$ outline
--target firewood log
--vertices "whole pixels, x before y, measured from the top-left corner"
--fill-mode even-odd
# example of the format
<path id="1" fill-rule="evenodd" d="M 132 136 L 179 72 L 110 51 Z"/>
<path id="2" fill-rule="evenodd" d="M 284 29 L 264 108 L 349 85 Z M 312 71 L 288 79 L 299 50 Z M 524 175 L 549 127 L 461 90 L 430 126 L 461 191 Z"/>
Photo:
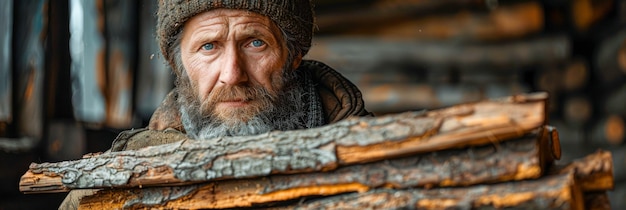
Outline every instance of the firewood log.
<path id="1" fill-rule="evenodd" d="M 556 165 L 550 170 L 549 174 L 562 174 L 572 172 L 574 172 L 575 177 L 580 186 L 583 191 L 588 192 L 608 190 L 612 190 L 614 186 L 613 165 L 612 156 L 610 152 L 600 150 L 594 153 L 588 155 L 580 159 L 575 160 L 566 165 Z"/>
<path id="2" fill-rule="evenodd" d="M 426 209 L 529 209 L 584 209 L 583 196 L 572 174 L 564 174 L 545 177 L 537 180 L 504 183 L 491 185 L 481 185 L 464 188 L 409 189 L 405 190 L 380 189 L 362 193 L 354 193 L 327 198 L 286 208 L 287 209 L 399 209 L 407 208 Z"/>
<path id="3" fill-rule="evenodd" d="M 547 165 L 551 160 L 543 156 L 548 155 L 553 156 L 549 143 L 556 144 L 551 135 L 539 135 L 535 134 L 519 139 L 478 147 L 436 152 L 396 159 L 386 160 L 367 164 L 342 167 L 334 171 L 288 175 L 280 175 L 251 179 L 218 181 L 187 187 L 171 187 L 122 189 L 116 190 L 101 190 L 96 194 L 83 199 L 80 208 L 91 209 L 116 209 L 124 207 L 143 208 L 220 208 L 249 207 L 257 204 L 284 201 L 309 196 L 326 196 L 349 192 L 362 192 L 381 187 L 404 189 L 413 187 L 464 186 L 475 184 L 539 178 Z M 174 191 L 187 193 L 172 197 Z M 159 204 L 149 203 L 148 201 L 161 199 Z"/>
<path id="4" fill-rule="evenodd" d="M 498 142 L 520 137 L 545 125 L 545 94 L 539 94 L 519 95 L 502 100 L 487 101 L 471 104 L 465 104 L 428 112 L 410 112 L 373 118 L 353 118 L 337 123 L 313 129 L 292 131 L 277 131 L 256 136 L 228 137 L 202 141 L 188 139 L 171 144 L 149 147 L 136 151 L 113 152 L 89 156 L 79 160 L 54 163 L 31 164 L 29 171 L 20 180 L 20 191 L 25 192 L 46 192 L 65 191 L 75 188 L 130 187 L 169 184 L 186 184 L 193 182 L 238 178 L 247 178 L 270 175 L 332 170 L 341 165 L 350 165 L 433 151 Z"/>
<path id="5" fill-rule="evenodd" d="M 247 207 L 309 196 L 323 196 L 334 195 L 347 192 L 358 192 L 362 193 L 379 188 L 403 189 L 395 192 L 411 191 L 424 192 L 423 200 L 438 199 L 438 193 L 434 194 L 429 192 L 441 192 L 440 189 L 425 190 L 421 189 L 410 189 L 414 187 L 423 187 L 429 189 L 438 185 L 429 185 L 430 181 L 446 179 L 445 170 L 439 171 L 439 166 L 428 166 L 436 171 L 415 171 L 425 159 L 442 166 L 458 158 L 466 158 L 458 161 L 466 163 L 469 168 L 458 166 L 462 170 L 468 169 L 486 172 L 483 164 L 504 156 L 513 155 L 519 157 L 502 159 L 500 164 L 510 163 L 512 165 L 525 158 L 520 149 L 509 155 L 510 150 L 528 148 L 531 139 L 521 139 L 513 141 L 504 142 L 498 146 L 499 150 L 489 155 L 481 161 L 472 161 L 471 153 L 484 151 L 492 146 L 469 149 L 427 154 L 413 157 L 385 161 L 365 166 L 350 166 L 335 172 L 294 175 L 283 175 L 264 178 L 221 181 L 183 187 L 167 187 L 135 189 L 101 190 L 98 194 L 82 199 L 80 206 L 85 209 L 136 208 L 218 208 Z M 610 153 L 606 151 L 599 151 L 568 164 L 555 166 L 547 173 L 548 177 L 553 177 L 571 176 L 575 179 L 577 190 L 590 194 L 613 189 L 613 166 Z M 452 192 L 470 192 L 474 189 L 492 187 L 488 185 L 460 188 L 464 184 L 458 185 L 454 184 L 449 186 L 456 186 Z M 480 177 L 461 173 L 452 172 L 460 179 L 474 179 Z M 420 160 L 416 167 L 414 164 L 393 165 L 416 158 Z M 507 186 L 514 188 L 526 186 L 520 182 L 510 182 Z M 492 165 L 488 170 L 504 170 L 498 166 Z M 403 180 L 394 184 L 387 182 L 391 179 Z M 576 198 L 575 202 L 582 202 L 582 199 Z M 463 199 L 474 199 L 469 196 Z M 355 178 L 362 175 L 363 179 Z M 544 180 L 539 183 L 549 183 Z M 488 181 L 481 184 L 489 183 L 493 181 Z M 420 184 L 423 180 L 426 184 Z M 530 188 L 525 191 L 534 190 Z"/>

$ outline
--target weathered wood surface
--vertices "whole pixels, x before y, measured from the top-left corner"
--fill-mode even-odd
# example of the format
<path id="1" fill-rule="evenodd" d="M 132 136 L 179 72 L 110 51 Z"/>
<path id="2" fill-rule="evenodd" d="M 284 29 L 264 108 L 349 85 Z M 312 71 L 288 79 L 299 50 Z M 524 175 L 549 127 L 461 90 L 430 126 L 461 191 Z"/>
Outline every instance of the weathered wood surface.
<path id="1" fill-rule="evenodd" d="M 541 3 L 532 1 L 513 5 L 503 5 L 489 11 L 473 11 L 463 10 L 450 14 L 438 14 L 415 18 L 409 18 L 393 21 L 388 21 L 383 24 L 375 25 L 371 23 L 367 24 L 363 27 L 347 26 L 347 31 L 341 34 L 356 36 L 361 36 L 366 35 L 391 39 L 444 40 L 453 40 L 457 42 L 497 41 L 510 40 L 527 36 L 542 31 L 544 24 L 544 13 Z"/>
<path id="2" fill-rule="evenodd" d="M 138 41 L 138 66 L 136 78 L 141 78 L 136 80 L 136 92 L 134 101 L 137 115 L 146 121 L 149 120 L 156 109 L 161 103 L 167 94 L 172 90 L 174 82 L 174 75 L 167 65 L 164 65 L 166 62 L 160 52 L 155 36 L 157 21 L 154 15 L 157 10 L 158 2 L 151 0 L 142 0 L 138 3 L 141 8 L 139 14 L 139 27 L 138 31 L 140 39 Z"/>
<path id="3" fill-rule="evenodd" d="M 413 187 L 462 186 L 475 184 L 539 178 L 543 173 L 547 164 L 540 161 L 552 162 L 541 157 L 546 154 L 553 155 L 548 143 L 553 143 L 551 136 L 539 136 L 535 134 L 518 139 L 485 146 L 429 153 L 408 157 L 365 164 L 342 167 L 334 171 L 313 173 L 271 176 L 263 178 L 219 181 L 185 187 L 167 187 L 102 190 L 95 195 L 84 198 L 81 202 L 81 209 L 101 209 L 140 208 L 222 208 L 249 207 L 255 204 L 284 201 L 309 196 L 325 196 L 349 192 L 364 192 L 374 188 L 387 187 L 402 189 Z M 173 191 L 179 192 L 176 197 L 170 196 Z M 153 203 L 154 200 L 160 200 L 160 203 Z"/>
<path id="4" fill-rule="evenodd" d="M 613 164 L 611 152 L 606 151 L 598 151 L 583 158 L 574 161 L 566 165 L 557 165 L 551 169 L 550 174 L 561 174 L 573 172 L 578 183 L 583 191 L 589 192 L 594 191 L 601 191 L 612 190 L 614 187 Z"/>
<path id="5" fill-rule="evenodd" d="M 132 106 L 133 98 L 133 81 L 136 56 L 136 45 L 137 27 L 136 10 L 137 1 L 105 1 L 104 2 L 105 13 L 104 15 L 106 28 L 105 32 L 107 61 L 105 63 L 106 69 L 105 82 L 104 95 L 106 102 L 106 112 L 105 124 L 110 127 L 122 129 L 130 128 L 133 118 Z"/>
<path id="6" fill-rule="evenodd" d="M 567 36 L 560 35 L 548 37 L 543 37 L 503 43 L 483 44 L 472 44 L 462 45 L 452 42 L 417 41 L 411 40 L 390 40 L 375 38 L 344 38 L 338 37 L 313 39 L 314 48 L 307 54 L 307 58 L 324 61 L 331 66 L 340 66 L 343 71 L 365 72 L 380 71 L 382 67 L 394 63 L 402 63 L 420 66 L 467 67 L 486 68 L 491 67 L 499 69 L 509 69 L 513 66 L 533 65 L 562 62 L 570 58 L 571 50 L 571 40 Z"/>
<path id="7" fill-rule="evenodd" d="M 43 137 L 43 112 L 45 60 L 45 40 L 47 36 L 48 19 L 46 15 L 47 13 L 48 2 L 43 0 L 34 0 L 30 1 L 14 1 L 14 31 L 13 49 L 20 49 L 13 53 L 14 77 L 16 100 L 14 110 L 17 126 L 17 134 L 20 136 L 31 137 L 38 140 Z"/>
<path id="8" fill-rule="evenodd" d="M 513 182 L 491 185 L 482 185 L 463 188 L 408 189 L 404 190 L 395 190 L 385 189 L 375 190 L 364 193 L 356 193 L 348 194 L 297 205 L 289 208 L 302 209 L 402 209 L 406 208 L 415 209 L 509 209 L 584 209 L 582 194 L 578 189 L 572 174 L 559 175 L 544 177 L 538 180 Z"/>
<path id="9" fill-rule="evenodd" d="M 0 42 L 0 46 L 4 46 L 0 50 L 0 136 L 5 136 L 6 126 L 2 126 L 12 120 L 12 103 L 13 99 L 12 92 L 12 75 L 13 77 L 12 68 L 12 54 L 10 50 L 12 41 L 13 23 L 13 1 L 0 1 L 0 13 L 4 15 L 0 22 Z"/>
<path id="10" fill-rule="evenodd" d="M 431 151 L 435 151 L 472 145 L 480 145 L 518 138 L 545 124 L 546 93 L 512 96 L 505 99 L 460 105 L 444 109 L 427 112 L 412 112 L 376 117 L 353 118 L 326 126 L 307 130 L 272 132 L 255 136 L 227 137 L 204 141 L 186 140 L 170 144 L 146 148 L 136 151 L 115 152 L 89 156 L 79 160 L 51 163 L 32 164 L 20 182 L 20 191 L 25 192 L 55 192 L 78 188 L 127 187 L 185 183 L 236 178 L 256 177 L 269 175 L 332 170 L 341 165 L 349 165 Z"/>
<path id="11" fill-rule="evenodd" d="M 72 101 L 75 117 L 77 121 L 87 123 L 89 125 L 98 126 L 104 124 L 106 111 L 105 101 L 106 77 L 106 41 L 104 37 L 105 26 L 104 9 L 104 0 L 95 0 L 93 1 L 70 1 L 70 25 L 74 25 L 77 27 L 70 27 L 70 48 L 72 84 Z"/>

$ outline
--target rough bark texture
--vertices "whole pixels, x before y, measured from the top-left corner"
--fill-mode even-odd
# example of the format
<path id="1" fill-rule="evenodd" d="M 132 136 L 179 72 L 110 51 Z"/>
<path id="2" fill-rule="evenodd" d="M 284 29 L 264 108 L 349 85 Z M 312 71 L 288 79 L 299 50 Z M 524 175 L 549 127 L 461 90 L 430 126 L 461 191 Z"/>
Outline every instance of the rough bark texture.
<path id="1" fill-rule="evenodd" d="M 576 160 L 571 163 L 564 166 L 557 165 L 551 169 L 550 174 L 560 174 L 573 172 L 579 184 L 584 191 L 597 191 L 610 190 L 614 188 L 613 165 L 612 156 L 610 152 L 606 151 L 598 151 L 581 159 Z"/>
<path id="2" fill-rule="evenodd" d="M 105 209 L 154 207 L 201 208 L 222 208 L 247 207 L 255 204 L 282 201 L 308 196 L 325 196 L 348 192 L 364 192 L 372 188 L 387 187 L 402 189 L 413 187 L 460 186 L 482 183 L 538 178 L 543 172 L 540 153 L 551 153 L 551 148 L 546 148 L 543 142 L 551 139 L 539 138 L 536 134 L 523 138 L 485 146 L 436 152 L 360 165 L 341 167 L 335 171 L 301 174 L 281 175 L 245 180 L 227 180 L 186 187 L 166 187 L 143 189 L 102 190 L 98 194 L 82 199 L 81 208 L 90 209 Z M 187 196 L 171 196 L 172 191 L 189 193 Z"/>
<path id="3" fill-rule="evenodd" d="M 402 209 L 406 208 L 427 209 L 479 209 L 483 208 L 508 209 L 583 209 L 582 194 L 577 188 L 572 174 L 554 175 L 537 180 L 505 183 L 493 185 L 483 185 L 464 188 L 409 189 L 405 190 L 392 190 L 386 189 L 376 190 L 364 193 L 356 193 L 338 196 L 296 206 L 295 209 Z"/>
<path id="4" fill-rule="evenodd" d="M 170 144 L 146 148 L 136 151 L 127 151 L 107 153 L 91 156 L 78 160 L 53 163 L 31 164 L 29 171 L 20 180 L 20 191 L 25 192 L 65 191 L 75 188 L 128 187 L 170 184 L 186 184 L 193 182 L 238 178 L 245 178 L 279 174 L 333 170 L 339 165 L 350 165 L 424 152 L 497 142 L 519 137 L 545 124 L 545 94 L 515 96 L 503 100 L 461 105 L 445 109 L 428 112 L 410 112 L 373 118 L 354 118 L 326 126 L 307 130 L 275 132 L 253 136 L 220 138 L 207 141 L 186 140 Z"/>

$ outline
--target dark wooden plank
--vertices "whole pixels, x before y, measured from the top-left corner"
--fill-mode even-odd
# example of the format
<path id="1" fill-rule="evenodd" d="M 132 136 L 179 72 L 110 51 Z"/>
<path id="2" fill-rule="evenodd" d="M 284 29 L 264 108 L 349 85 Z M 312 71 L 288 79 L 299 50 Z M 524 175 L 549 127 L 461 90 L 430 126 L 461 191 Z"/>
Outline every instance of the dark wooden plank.
<path id="1" fill-rule="evenodd" d="M 410 112 L 373 118 L 369 117 L 354 118 L 322 127 L 305 130 L 274 132 L 254 136 L 228 137 L 206 141 L 186 140 L 170 144 L 145 148 L 138 151 L 127 151 L 107 153 L 86 157 L 80 160 L 52 163 L 32 164 L 20 183 L 20 189 L 24 192 L 64 191 L 73 188 L 125 187 L 167 184 L 182 184 L 201 181 L 264 176 L 271 174 L 279 174 L 331 170 L 340 165 L 351 165 L 419 153 L 497 142 L 520 137 L 545 125 L 545 102 L 547 95 L 539 93 L 532 95 L 517 95 L 506 99 L 459 105 L 444 109 L 427 112 Z"/>
<path id="2" fill-rule="evenodd" d="M 69 0 L 57 0 L 53 1 L 49 1 L 50 8 L 48 17 L 50 22 L 49 32 L 47 41 L 46 58 L 46 101 L 46 118 L 63 119 L 67 120 L 74 119 L 72 100 L 72 90 L 71 83 L 72 81 L 71 70 L 70 43 L 69 45 L 70 35 L 70 23 Z"/>
<path id="3" fill-rule="evenodd" d="M 148 0 L 140 0 L 139 27 L 139 36 L 138 61 L 138 70 L 136 79 L 137 87 L 134 104 L 135 102 L 136 111 L 141 118 L 146 122 L 149 120 L 153 113 L 165 97 L 173 87 L 174 75 L 168 66 L 165 65 L 166 62 L 161 54 L 160 49 L 156 41 L 155 35 L 156 29 L 156 20 L 155 15 L 158 1 Z"/>
<path id="4" fill-rule="evenodd" d="M 13 0 L 8 0 L 0 2 L 0 13 L 4 15 L 0 22 L 0 46 L 4 46 L 0 50 L 0 137 L 6 136 L 7 132 L 7 124 L 12 121 L 12 104 L 13 100 L 12 89 L 12 79 L 13 75 L 12 70 L 12 61 L 13 15 Z"/>
<path id="5" fill-rule="evenodd" d="M 105 57 L 106 53 L 104 35 L 104 21 L 103 0 L 97 0 L 93 1 L 70 1 L 70 42 L 71 66 L 72 82 L 73 93 L 72 100 L 76 120 L 94 126 L 100 126 L 104 124 L 105 120 L 105 101 L 104 97 L 105 79 Z"/>
<path id="6" fill-rule="evenodd" d="M 29 0 L 25 1 L 15 1 L 14 22 L 14 49 L 17 49 L 13 52 L 14 60 L 14 77 L 16 100 L 15 115 L 17 126 L 17 135 L 29 137 L 39 140 L 43 137 L 43 125 L 44 113 L 43 109 L 44 101 L 44 95 L 45 53 L 45 42 L 47 35 L 48 20 L 46 15 L 48 2 L 44 0 Z"/>
<path id="7" fill-rule="evenodd" d="M 541 152 L 551 152 L 542 141 L 550 141 L 535 134 L 524 138 L 503 142 L 499 144 L 430 153 L 403 158 L 388 160 L 366 164 L 342 167 L 335 171 L 288 175 L 278 175 L 265 178 L 221 181 L 187 187 L 170 187 L 139 189 L 102 190 L 92 196 L 84 198 L 81 202 L 81 208 L 90 209 L 106 209 L 126 207 L 140 208 L 144 207 L 153 208 L 220 208 L 249 207 L 255 204 L 284 201 L 309 196 L 326 196 L 349 192 L 362 192 L 381 187 L 404 189 L 414 187 L 465 186 L 475 184 L 539 178 L 542 174 Z M 167 197 L 176 188 L 186 193 L 183 200 L 172 197 L 163 199 L 159 204 L 149 203 L 156 196 Z"/>
<path id="8" fill-rule="evenodd" d="M 137 1 L 111 0 L 104 0 L 105 21 L 106 59 L 105 93 L 106 105 L 106 125 L 110 127 L 123 129 L 130 128 L 133 118 L 133 81 L 137 47 L 137 16 L 136 7 Z"/>

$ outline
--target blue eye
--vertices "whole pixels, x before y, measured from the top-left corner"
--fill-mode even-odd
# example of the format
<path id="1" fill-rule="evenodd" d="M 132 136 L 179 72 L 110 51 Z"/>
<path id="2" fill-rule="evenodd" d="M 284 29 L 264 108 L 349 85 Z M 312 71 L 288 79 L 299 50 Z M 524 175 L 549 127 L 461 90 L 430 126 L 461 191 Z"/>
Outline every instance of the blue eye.
<path id="1" fill-rule="evenodd" d="M 252 46 L 256 47 L 260 47 L 264 45 L 265 43 L 263 41 L 256 39 L 258 40 L 255 40 L 251 42 Z"/>
<path id="2" fill-rule="evenodd" d="M 210 43 L 205 43 L 207 44 L 202 45 L 202 49 L 205 50 L 210 50 L 214 49 L 214 44 Z"/>

